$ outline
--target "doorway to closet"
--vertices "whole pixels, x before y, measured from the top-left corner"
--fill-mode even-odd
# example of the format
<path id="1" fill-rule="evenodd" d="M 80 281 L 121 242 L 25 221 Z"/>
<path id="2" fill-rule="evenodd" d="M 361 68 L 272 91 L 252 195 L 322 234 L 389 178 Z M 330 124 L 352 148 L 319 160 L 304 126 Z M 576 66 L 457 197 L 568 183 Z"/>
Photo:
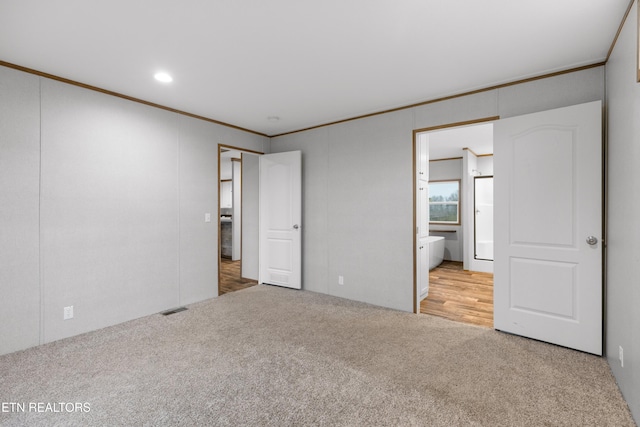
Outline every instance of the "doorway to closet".
<path id="1" fill-rule="evenodd" d="M 258 204 L 259 158 L 260 153 L 226 145 L 219 145 L 219 164 L 218 171 L 219 197 L 218 228 L 219 244 L 218 275 L 218 296 L 250 287 L 258 284 L 258 230 L 259 208 Z"/>
<path id="2" fill-rule="evenodd" d="M 218 265 L 218 295 L 246 288 L 259 283 L 296 289 L 302 289 L 302 192 L 302 152 L 296 151 L 267 154 L 219 144 L 218 167 L 218 231 L 218 246 L 219 250 Z"/>

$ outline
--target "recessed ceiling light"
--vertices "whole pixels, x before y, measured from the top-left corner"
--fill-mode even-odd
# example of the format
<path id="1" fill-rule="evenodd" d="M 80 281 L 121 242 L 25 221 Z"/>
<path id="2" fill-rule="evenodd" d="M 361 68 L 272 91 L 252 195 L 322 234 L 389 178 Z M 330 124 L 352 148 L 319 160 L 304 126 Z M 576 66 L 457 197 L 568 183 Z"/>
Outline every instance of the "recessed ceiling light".
<path id="1" fill-rule="evenodd" d="M 267 120 L 271 122 L 276 122 L 280 120 L 280 117 L 276 116 L 269 116 L 268 115 Z"/>
<path id="2" fill-rule="evenodd" d="M 154 78 L 159 81 L 164 83 L 168 83 L 173 81 L 173 78 L 168 74 L 164 72 L 159 72 L 154 75 Z"/>

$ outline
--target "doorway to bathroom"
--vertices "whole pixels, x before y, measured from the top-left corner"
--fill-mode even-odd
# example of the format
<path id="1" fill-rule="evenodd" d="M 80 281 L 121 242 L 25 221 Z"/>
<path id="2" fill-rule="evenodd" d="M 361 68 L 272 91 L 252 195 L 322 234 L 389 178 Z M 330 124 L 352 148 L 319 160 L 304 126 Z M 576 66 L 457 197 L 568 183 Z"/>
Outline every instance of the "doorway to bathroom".
<path id="1" fill-rule="evenodd" d="M 598 355 L 602 355 L 603 237 L 603 180 L 602 101 L 594 101 L 497 120 L 493 118 L 495 183 L 494 242 L 494 261 L 478 257 L 475 251 L 476 239 L 469 237 L 470 221 L 475 215 L 468 208 L 474 209 L 474 185 L 464 184 L 483 174 L 480 155 L 467 147 L 462 156 L 462 189 L 457 204 L 468 206 L 461 209 L 464 232 L 463 270 L 470 266 L 486 263 L 494 270 L 493 327 L 498 330 Z M 438 135 L 433 128 L 414 131 L 416 151 L 421 154 Z M 422 224 L 422 207 L 424 191 L 416 192 L 416 224 Z M 416 269 L 416 291 L 424 289 L 421 270 L 424 264 L 414 257 Z M 424 247 L 419 226 L 415 233 L 416 252 Z M 421 172 L 426 158 L 428 153 L 416 157 L 416 170 Z M 425 180 L 415 173 L 415 190 Z M 421 301 L 429 296 L 416 293 Z"/>
<path id="2" fill-rule="evenodd" d="M 476 122 L 461 123 L 450 126 L 420 130 L 415 133 L 416 155 L 416 258 L 429 261 L 416 263 L 416 276 L 417 312 L 435 315 L 457 321 L 493 328 L 493 201 L 492 196 L 493 174 L 493 122 L 496 117 Z"/>

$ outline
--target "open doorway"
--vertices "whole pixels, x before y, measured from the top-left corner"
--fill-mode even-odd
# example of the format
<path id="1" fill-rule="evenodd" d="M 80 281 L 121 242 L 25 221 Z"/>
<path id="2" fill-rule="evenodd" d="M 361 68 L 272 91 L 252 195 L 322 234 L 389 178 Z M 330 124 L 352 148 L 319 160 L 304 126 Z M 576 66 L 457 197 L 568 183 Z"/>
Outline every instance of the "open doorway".
<path id="1" fill-rule="evenodd" d="M 219 225 L 218 296 L 247 288 L 258 284 L 258 220 L 259 216 L 258 197 L 258 158 L 261 153 L 224 145 L 219 145 L 219 193 L 219 212 L 218 219 Z"/>
<path id="2" fill-rule="evenodd" d="M 493 225 L 492 210 L 488 205 L 490 201 L 488 185 L 492 183 L 493 167 L 493 123 L 481 123 L 463 124 L 416 131 L 416 152 L 427 151 L 427 166 L 417 166 L 417 190 L 426 190 L 426 195 L 416 192 L 416 216 L 423 229 L 428 228 L 428 233 L 420 232 L 420 225 L 416 230 L 423 238 L 418 237 L 416 252 L 422 255 L 422 259 L 416 258 L 416 278 L 427 276 L 429 283 L 420 285 L 426 292 L 416 292 L 419 299 L 416 312 L 435 315 L 457 321 L 493 328 L 493 261 L 486 254 L 492 246 Z M 480 190 L 484 199 L 476 201 L 476 195 Z M 421 182 L 419 174 L 427 175 Z M 484 252 L 478 254 L 478 248 L 482 248 Z M 482 203 L 482 210 L 477 206 Z"/>

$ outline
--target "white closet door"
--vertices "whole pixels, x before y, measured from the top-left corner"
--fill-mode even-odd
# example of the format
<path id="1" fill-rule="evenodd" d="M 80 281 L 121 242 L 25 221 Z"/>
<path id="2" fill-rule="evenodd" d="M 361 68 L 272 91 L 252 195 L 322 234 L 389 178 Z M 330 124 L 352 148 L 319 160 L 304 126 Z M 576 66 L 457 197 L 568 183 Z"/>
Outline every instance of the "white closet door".
<path id="1" fill-rule="evenodd" d="M 301 289 L 301 241 L 302 235 L 301 226 L 301 151 L 294 151 L 260 156 L 260 191 L 259 269 L 259 282 L 269 284 L 292 288 Z"/>

